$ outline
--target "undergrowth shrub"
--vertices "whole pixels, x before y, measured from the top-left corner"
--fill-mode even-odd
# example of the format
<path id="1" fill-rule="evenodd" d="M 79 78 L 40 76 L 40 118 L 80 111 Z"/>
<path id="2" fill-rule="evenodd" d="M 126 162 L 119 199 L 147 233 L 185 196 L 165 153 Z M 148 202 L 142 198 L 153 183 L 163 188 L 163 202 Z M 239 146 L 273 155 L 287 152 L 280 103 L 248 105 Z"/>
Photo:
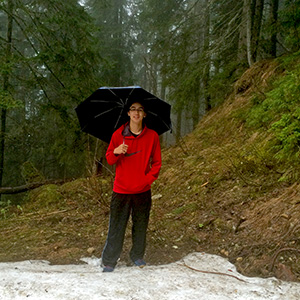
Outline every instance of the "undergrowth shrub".
<path id="1" fill-rule="evenodd" d="M 299 166 L 300 146 L 300 65 L 297 63 L 300 58 L 300 53 L 293 55 L 294 59 L 288 58 L 280 59 L 286 70 L 286 74 L 272 83 L 273 89 L 266 93 L 265 99 L 260 99 L 258 95 L 254 96 L 253 105 L 248 115 L 246 122 L 251 127 L 268 129 L 266 130 L 273 134 L 273 138 L 269 144 L 270 149 L 273 154 L 275 159 L 280 163 L 290 167 L 292 166 L 297 168 Z"/>

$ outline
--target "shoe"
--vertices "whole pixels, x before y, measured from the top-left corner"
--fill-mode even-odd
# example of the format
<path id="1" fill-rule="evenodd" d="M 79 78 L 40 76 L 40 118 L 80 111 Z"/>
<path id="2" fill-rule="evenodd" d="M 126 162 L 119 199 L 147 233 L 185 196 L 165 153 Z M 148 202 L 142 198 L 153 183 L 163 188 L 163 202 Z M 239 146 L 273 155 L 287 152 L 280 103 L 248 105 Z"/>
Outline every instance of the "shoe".
<path id="1" fill-rule="evenodd" d="M 142 259 L 138 259 L 134 261 L 134 264 L 139 267 L 142 268 L 146 266 L 146 262 Z"/>
<path id="2" fill-rule="evenodd" d="M 114 268 L 110 266 L 104 266 L 103 268 L 103 272 L 113 272 L 114 270 Z"/>

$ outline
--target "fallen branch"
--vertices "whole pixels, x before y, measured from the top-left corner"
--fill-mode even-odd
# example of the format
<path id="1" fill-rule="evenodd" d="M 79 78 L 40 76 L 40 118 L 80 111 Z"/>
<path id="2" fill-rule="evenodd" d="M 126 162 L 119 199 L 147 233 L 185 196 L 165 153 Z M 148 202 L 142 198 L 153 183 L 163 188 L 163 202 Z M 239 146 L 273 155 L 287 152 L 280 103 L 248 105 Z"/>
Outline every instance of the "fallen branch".
<path id="1" fill-rule="evenodd" d="M 42 220 L 50 216 L 68 212 L 74 210 L 75 210 L 79 207 L 76 207 L 78 206 L 67 209 L 50 212 L 45 214 L 41 214 L 41 213 L 37 211 L 38 212 L 29 213 L 21 215 L 16 218 L 5 219 L 7 220 L 5 221 L 11 221 L 13 222 L 31 220 Z"/>
<path id="2" fill-rule="evenodd" d="M 26 214 L 25 215 L 18 218 L 20 220 L 28 220 L 26 219 L 32 220 L 34 218 L 38 218 L 43 219 L 53 215 L 64 213 L 77 209 L 77 207 L 73 207 L 73 208 L 61 210 L 51 212 L 44 214 L 40 214 L 39 212 Z M 31 215 L 38 215 L 35 217 L 30 217 L 28 216 L 33 216 Z"/>
<path id="3" fill-rule="evenodd" d="M 71 181 L 71 179 L 67 180 L 48 180 L 41 182 L 36 182 L 23 185 L 15 187 L 1 187 L 0 190 L 0 194 L 16 194 L 28 191 L 39 187 L 43 185 L 50 184 L 63 184 L 63 183 Z"/>
<path id="4" fill-rule="evenodd" d="M 189 266 L 185 263 L 183 264 L 177 264 L 183 266 L 194 271 L 203 273 L 208 274 L 220 275 L 225 276 L 231 277 L 243 282 L 247 283 L 246 281 L 240 278 L 239 278 L 236 276 L 229 274 L 220 272 L 208 271 L 200 270 L 193 268 Z"/>

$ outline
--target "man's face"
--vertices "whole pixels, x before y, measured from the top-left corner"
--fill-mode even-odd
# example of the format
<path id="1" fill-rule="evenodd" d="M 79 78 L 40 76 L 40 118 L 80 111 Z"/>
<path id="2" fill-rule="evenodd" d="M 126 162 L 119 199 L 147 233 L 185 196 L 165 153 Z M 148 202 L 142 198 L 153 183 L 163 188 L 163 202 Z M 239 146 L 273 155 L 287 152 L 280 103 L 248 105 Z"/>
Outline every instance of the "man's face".
<path id="1" fill-rule="evenodd" d="M 145 111 L 144 113 L 144 108 L 140 103 L 136 102 L 131 105 L 129 109 L 128 115 L 130 118 L 130 120 L 136 123 L 140 123 L 146 115 Z"/>

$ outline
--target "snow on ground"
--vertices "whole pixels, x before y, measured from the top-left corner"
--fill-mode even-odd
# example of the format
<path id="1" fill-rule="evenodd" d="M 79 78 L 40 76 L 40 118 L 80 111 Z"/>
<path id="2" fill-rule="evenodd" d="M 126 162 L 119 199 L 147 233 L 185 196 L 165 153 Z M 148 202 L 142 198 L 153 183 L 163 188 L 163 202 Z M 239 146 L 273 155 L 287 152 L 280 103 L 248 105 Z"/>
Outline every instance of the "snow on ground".
<path id="1" fill-rule="evenodd" d="M 102 273 L 100 266 L 100 260 L 96 258 L 86 258 L 82 260 L 87 263 L 80 265 L 51 265 L 46 261 L 29 261 L 9 263 L 0 263 L 0 300 L 36 299 L 40 300 L 49 299 L 70 300 L 115 299 L 134 300 L 172 300 L 177 299 L 184 300 L 203 299 L 207 300 L 226 299 L 254 300 L 261 299 L 274 299 L 300 300 L 300 283 L 285 282 L 272 278 L 265 279 L 245 277 L 238 273 L 233 265 L 223 258 L 218 256 L 201 253 L 192 253 L 180 261 L 171 264 L 158 266 L 147 266 L 142 269 L 122 265 L 117 267 L 113 273 Z M 201 272 L 193 270 L 191 268 L 207 272 Z"/>

